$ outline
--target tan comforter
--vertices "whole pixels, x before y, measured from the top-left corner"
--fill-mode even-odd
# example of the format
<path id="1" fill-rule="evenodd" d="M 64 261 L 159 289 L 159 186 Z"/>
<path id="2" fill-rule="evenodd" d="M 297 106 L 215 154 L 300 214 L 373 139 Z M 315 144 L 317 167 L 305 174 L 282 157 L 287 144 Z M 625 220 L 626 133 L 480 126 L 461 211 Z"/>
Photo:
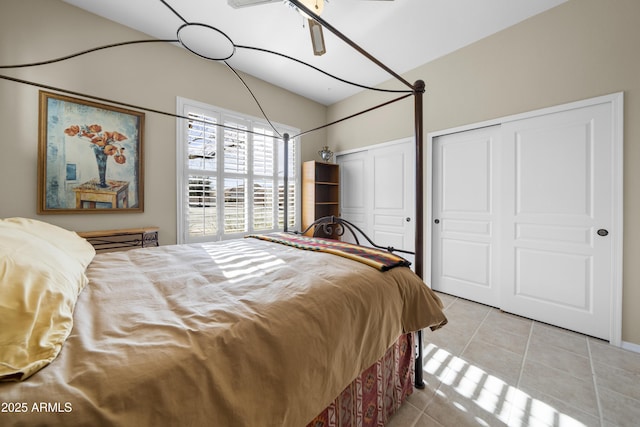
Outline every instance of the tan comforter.
<path id="1" fill-rule="evenodd" d="M 105 425 L 134 426 L 167 425 L 194 426 L 303 426 L 322 410 L 362 370 L 375 362 L 403 331 L 411 331 L 446 322 L 437 297 L 404 266 L 383 273 L 365 265 L 333 255 L 302 250 L 253 239 L 211 244 L 172 246 L 96 255 L 86 272 L 90 282 L 80 296 L 75 310 L 73 330 L 57 359 L 23 383 L 0 383 L 0 401 L 10 412 L 0 412 L 0 425 Z"/>

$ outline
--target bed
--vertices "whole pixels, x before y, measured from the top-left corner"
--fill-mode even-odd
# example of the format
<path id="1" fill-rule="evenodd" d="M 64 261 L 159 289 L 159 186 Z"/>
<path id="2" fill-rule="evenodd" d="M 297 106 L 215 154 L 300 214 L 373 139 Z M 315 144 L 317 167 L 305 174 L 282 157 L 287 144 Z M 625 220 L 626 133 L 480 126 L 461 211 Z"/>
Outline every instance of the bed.
<path id="1" fill-rule="evenodd" d="M 440 300 L 400 259 L 369 248 L 339 248 L 348 244 L 284 233 L 213 243 L 165 246 L 96 254 L 91 245 L 74 233 L 40 221 L 21 218 L 0 219 L 0 379 L 0 425 L 195 425 L 238 426 L 382 425 L 413 390 L 414 332 L 429 327 L 436 329 L 447 323 Z"/>

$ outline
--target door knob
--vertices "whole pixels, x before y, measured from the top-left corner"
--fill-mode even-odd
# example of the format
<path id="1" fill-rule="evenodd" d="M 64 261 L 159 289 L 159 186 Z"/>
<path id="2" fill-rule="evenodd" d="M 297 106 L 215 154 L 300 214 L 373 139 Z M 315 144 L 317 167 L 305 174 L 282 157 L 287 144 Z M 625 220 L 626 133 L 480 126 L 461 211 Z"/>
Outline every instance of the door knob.
<path id="1" fill-rule="evenodd" d="M 435 224 L 439 224 L 440 222 L 440 220 L 439 219 L 435 219 L 434 222 Z"/>
<path id="2" fill-rule="evenodd" d="M 406 222 L 411 222 L 411 218 L 410 217 L 406 217 L 405 221 L 406 219 Z"/>
<path id="3" fill-rule="evenodd" d="M 608 230 L 604 229 L 600 229 L 596 231 L 599 236 L 603 236 L 603 237 L 608 235 L 609 234 Z"/>

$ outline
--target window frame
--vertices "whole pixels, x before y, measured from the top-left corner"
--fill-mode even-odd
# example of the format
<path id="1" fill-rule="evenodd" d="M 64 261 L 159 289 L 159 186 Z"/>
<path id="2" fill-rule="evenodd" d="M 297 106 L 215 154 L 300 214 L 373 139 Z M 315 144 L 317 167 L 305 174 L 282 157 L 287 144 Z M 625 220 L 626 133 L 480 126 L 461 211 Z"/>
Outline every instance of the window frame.
<path id="1" fill-rule="evenodd" d="M 216 217 L 217 229 L 215 234 L 190 235 L 188 219 L 189 199 L 189 176 L 193 174 L 188 162 L 188 118 L 177 118 L 176 125 L 177 229 L 177 244 L 234 239 L 252 233 L 266 233 L 283 230 L 279 225 L 279 220 L 282 210 L 279 206 L 279 186 L 283 182 L 282 141 L 274 134 L 274 170 L 273 175 L 254 173 L 253 133 L 247 132 L 247 172 L 224 172 L 224 156 L 216 155 L 216 171 L 204 171 L 203 176 L 215 177 L 216 185 Z M 249 131 L 262 127 L 268 130 L 272 129 L 271 125 L 263 118 L 254 117 L 183 97 L 177 97 L 177 116 L 188 117 L 190 112 L 215 118 L 217 124 L 224 124 L 227 119 L 246 126 Z M 218 200 L 218 194 L 224 194 L 224 179 L 246 179 L 245 192 L 245 223 L 248 231 L 229 233 L 224 232 L 224 212 L 225 200 Z M 254 193 L 246 190 L 253 188 L 255 180 L 273 179 L 273 228 L 254 230 Z M 299 137 L 288 141 L 294 153 L 289 172 L 289 186 L 294 183 L 293 199 L 295 203 L 293 210 L 294 225 L 288 228 L 298 229 L 300 222 L 300 191 L 301 186 Z M 224 147 L 224 126 L 214 125 L 216 132 L 216 154 Z M 287 125 L 272 122 L 280 134 L 288 133 L 292 135 L 298 134 L 299 130 Z"/>

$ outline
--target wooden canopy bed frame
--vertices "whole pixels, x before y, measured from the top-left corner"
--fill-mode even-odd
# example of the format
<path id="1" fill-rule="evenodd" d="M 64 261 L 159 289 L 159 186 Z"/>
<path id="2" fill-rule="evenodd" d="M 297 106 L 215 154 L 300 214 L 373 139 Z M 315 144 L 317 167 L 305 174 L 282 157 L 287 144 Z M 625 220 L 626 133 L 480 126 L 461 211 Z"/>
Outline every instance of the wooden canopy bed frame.
<path id="1" fill-rule="evenodd" d="M 52 226 L 21 219 L 0 220 L 0 236 L 4 232 L 21 244 L 18 235 L 33 243 L 32 250 L 50 252 L 83 270 L 66 321 L 73 315 L 75 325 L 54 347 L 55 355 L 26 373 L 20 370 L 3 377 L 0 370 L 0 380 L 27 380 L 13 384 L 0 381 L 0 402 L 11 402 L 14 418 L 0 417 L 0 425 L 32 423 L 59 425 L 74 423 L 118 423 L 124 420 L 140 424 L 182 422 L 185 413 L 193 414 L 186 424 L 205 420 L 234 425 L 300 425 L 300 419 L 309 419 L 308 406 L 327 399 L 325 386 L 307 385 L 314 392 L 301 402 L 290 400 L 291 391 L 300 395 L 299 385 L 287 378 L 287 361 L 296 361 L 300 350 L 287 348 L 287 342 L 269 342 L 270 337 L 300 334 L 277 318 L 266 321 L 279 327 L 273 332 L 260 322 L 255 327 L 239 321 L 281 305 L 286 319 L 299 309 L 290 302 L 302 290 L 289 284 L 289 264 L 298 266 L 304 288 L 320 288 L 314 278 L 344 293 L 347 286 L 333 286 L 336 279 L 375 287 L 353 293 L 376 293 L 391 285 L 395 294 L 408 295 L 408 300 L 381 296 L 364 304 L 364 320 L 350 319 L 344 311 L 328 316 L 320 306 L 304 304 L 303 318 L 316 316 L 342 319 L 342 325 L 363 323 L 370 332 L 357 339 L 340 337 L 334 340 L 359 343 L 360 347 L 339 347 L 339 352 L 377 354 L 349 363 L 336 359 L 326 374 L 316 370 L 312 354 L 302 357 L 304 381 L 326 381 L 334 399 L 309 425 L 377 425 L 385 422 L 411 392 L 413 387 L 424 388 L 422 360 L 422 328 L 437 329 L 447 323 L 438 297 L 423 283 L 423 95 L 426 87 L 421 79 L 411 84 L 296 0 L 290 2 L 409 88 L 409 94 L 302 134 L 326 127 L 410 96 L 414 97 L 416 208 L 415 252 L 377 245 L 362 230 L 344 219 L 332 216 L 318 219 L 311 226 L 317 231 L 328 227 L 351 233 L 358 246 L 361 238 L 369 245 L 345 249 L 323 239 L 305 240 L 305 231 L 289 233 L 286 220 L 283 235 L 271 236 L 266 243 L 264 236 L 217 244 L 179 245 L 88 255 L 86 247 Z M 201 293 L 212 284 L 210 277 L 221 277 L 227 285 L 221 300 L 239 291 L 237 298 L 230 298 L 232 309 L 218 308 L 217 296 Z M 313 337 L 314 328 L 299 318 L 290 317 L 318 353 L 309 338 L 322 341 L 333 338 L 332 327 L 317 325 L 322 334 Z M 283 393 L 266 399 L 249 394 L 244 400 L 260 404 L 245 406 L 229 399 L 254 379 L 257 392 Z M 189 323 L 194 317 L 199 323 L 207 312 L 219 326 L 229 321 L 222 334 L 206 339 L 212 327 L 201 330 Z M 1 78 L 181 118 L 185 117 L 107 100 L 5 76 Z M 270 290 L 284 298 L 274 299 L 260 287 L 247 287 L 245 295 L 233 285 L 245 286 L 244 274 L 267 289 L 273 281 L 286 287 Z M 165 344 L 189 349 L 185 352 L 168 353 L 161 345 L 166 328 L 177 327 L 180 337 Z M 160 288 L 172 288 L 168 278 L 174 273 L 184 285 L 184 295 L 158 294 Z M 247 350 L 249 354 L 238 357 L 237 344 L 264 340 L 267 344 Z M 248 254 L 240 262 L 251 267 L 240 276 L 238 267 L 228 262 L 244 250 Z M 224 349 L 221 362 L 211 360 L 211 338 Z M 414 275 L 403 258 L 390 255 L 394 252 L 415 254 Z M 289 134 L 285 134 L 284 187 L 287 192 Z M 150 295 L 146 308 L 137 313 L 135 304 L 140 295 Z M 120 267 L 129 284 L 123 284 L 109 270 Z M 140 350 L 158 352 L 154 360 L 139 359 Z M 136 399 L 145 400 L 144 414 L 136 414 Z M 387 320 L 387 304 L 397 311 L 395 320 Z M 384 355 L 372 345 L 369 341 L 384 341 Z M 257 253 L 270 262 L 254 264 L 251 258 Z M 192 392 L 211 404 L 211 408 L 202 408 Z M 169 321 L 155 317 L 154 310 L 168 313 Z M 237 328 L 257 329 L 257 335 L 246 335 Z M 394 263 L 379 266 L 379 258 L 392 258 Z M 353 263 L 353 252 L 369 261 Z M 249 369 L 266 368 L 268 360 L 270 373 L 254 372 Z M 363 391 L 374 386 L 373 397 L 363 396 Z M 188 309 L 185 320 L 172 315 Z M 153 335 L 149 343 L 142 339 L 142 332 Z M 288 218 L 287 194 L 285 194 L 284 219 Z M 301 293 L 305 300 L 315 301 L 316 296 Z M 245 357 L 251 361 L 251 368 L 239 362 Z M 197 369 L 203 369 L 204 384 L 198 378 Z M 97 340 L 102 336 L 109 337 L 114 343 Z M 270 399 L 285 399 L 277 405 L 271 404 Z M 104 306 L 114 314 L 93 309 Z M 415 275 L 420 285 L 409 285 Z M 344 375 L 352 379 L 345 389 Z M 148 363 L 155 371 L 149 372 L 143 368 Z M 170 270 L 179 260 L 181 268 Z M 405 332 L 395 339 L 398 328 Z M 219 310 L 210 313 L 209 304 Z M 0 367 L 9 365 L 0 358 Z M 0 238 L 0 256 L 4 249 Z M 334 359 L 331 352 L 324 359 Z"/>

